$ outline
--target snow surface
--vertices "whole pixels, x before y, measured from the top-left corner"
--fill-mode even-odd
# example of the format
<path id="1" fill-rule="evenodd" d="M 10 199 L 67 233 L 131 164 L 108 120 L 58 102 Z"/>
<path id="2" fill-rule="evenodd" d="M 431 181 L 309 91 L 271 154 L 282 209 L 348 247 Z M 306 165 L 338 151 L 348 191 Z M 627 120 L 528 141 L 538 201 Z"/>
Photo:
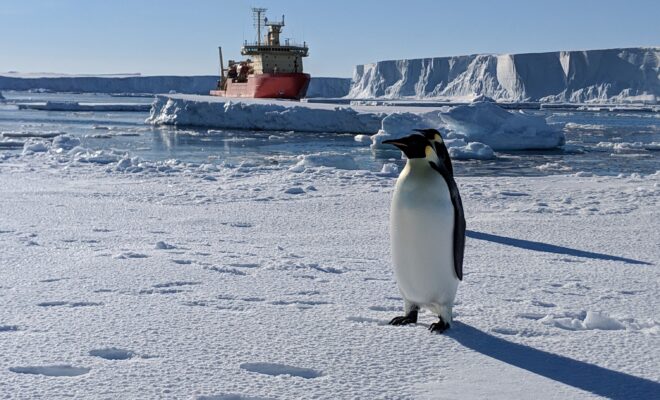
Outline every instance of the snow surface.
<path id="1" fill-rule="evenodd" d="M 660 95 L 660 47 L 642 47 L 600 50 L 574 51 L 562 51 L 543 53 L 494 55 L 490 54 L 386 61 L 355 66 L 352 85 L 348 97 L 365 99 L 380 98 L 411 98 L 420 99 L 433 98 L 463 101 L 482 95 L 501 101 L 584 102 L 642 102 L 656 104 Z"/>
<path id="2" fill-rule="evenodd" d="M 510 112 L 491 102 L 481 101 L 454 107 L 340 106 L 328 103 L 305 103 L 267 99 L 230 99 L 207 96 L 173 95 L 160 95 L 153 104 L 147 123 L 187 126 L 201 126 L 228 129 L 269 130 L 292 130 L 304 132 L 329 132 L 358 134 L 355 141 L 367 142 L 365 134 L 371 134 L 372 149 L 379 149 L 383 140 L 409 135 L 414 129 L 435 128 L 442 131 L 452 155 L 457 158 L 489 159 L 494 157 L 493 150 L 512 150 L 557 148 L 565 143 L 562 131 L 548 125 L 544 119 L 521 112 Z"/>
<path id="3" fill-rule="evenodd" d="M 388 209 L 396 172 L 384 167 L 384 174 L 355 169 L 337 169 L 320 153 L 295 172 L 281 166 L 225 165 L 213 166 L 170 161 L 152 164 L 118 153 L 96 154 L 60 137 L 44 151 L 21 155 L 0 152 L 0 201 L 4 207 L 0 223 L 0 302 L 0 335 L 3 343 L 0 393 L 17 398 L 193 398 L 197 399 L 298 398 L 366 398 L 557 399 L 580 398 L 650 399 L 660 393 L 660 346 L 658 221 L 660 173 L 644 176 L 457 177 L 465 208 L 468 228 L 464 281 L 460 284 L 452 329 L 440 336 L 426 330 L 434 317 L 423 313 L 417 326 L 393 327 L 386 323 L 403 308 L 389 263 Z"/>

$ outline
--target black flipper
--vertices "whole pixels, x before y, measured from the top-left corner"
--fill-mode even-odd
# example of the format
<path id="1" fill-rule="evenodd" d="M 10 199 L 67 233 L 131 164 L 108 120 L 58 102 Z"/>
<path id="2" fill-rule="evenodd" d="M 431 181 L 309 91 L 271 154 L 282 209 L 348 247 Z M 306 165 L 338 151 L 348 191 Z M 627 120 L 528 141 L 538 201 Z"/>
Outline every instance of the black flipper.
<path id="1" fill-rule="evenodd" d="M 444 165 L 438 165 L 433 162 L 429 162 L 430 166 L 443 176 L 448 186 L 452 203 L 454 210 L 454 221 L 453 244 L 454 266 L 457 278 L 463 280 L 463 262 L 464 256 L 466 224 L 461 197 L 456 183 L 453 177 L 445 167 Z"/>

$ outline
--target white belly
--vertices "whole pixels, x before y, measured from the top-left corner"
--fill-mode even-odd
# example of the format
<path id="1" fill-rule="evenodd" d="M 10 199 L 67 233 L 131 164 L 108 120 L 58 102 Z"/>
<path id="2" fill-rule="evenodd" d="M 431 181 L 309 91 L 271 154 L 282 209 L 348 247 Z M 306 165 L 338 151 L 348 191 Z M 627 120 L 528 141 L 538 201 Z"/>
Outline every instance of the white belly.
<path id="1" fill-rule="evenodd" d="M 429 309 L 437 314 L 450 314 L 446 320 L 451 320 L 450 315 L 458 284 L 454 269 L 453 258 L 453 243 L 454 211 L 447 186 L 443 178 L 435 171 L 411 175 L 404 170 L 400 177 L 392 200 L 390 220 L 390 230 L 394 271 L 400 291 L 406 300 Z"/>

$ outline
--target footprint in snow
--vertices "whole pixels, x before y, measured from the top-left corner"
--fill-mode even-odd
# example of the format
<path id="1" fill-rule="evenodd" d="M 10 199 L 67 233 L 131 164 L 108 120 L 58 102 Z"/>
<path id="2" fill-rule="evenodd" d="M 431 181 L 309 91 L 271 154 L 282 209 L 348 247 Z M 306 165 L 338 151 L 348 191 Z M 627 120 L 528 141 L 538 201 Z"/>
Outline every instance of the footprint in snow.
<path id="1" fill-rule="evenodd" d="M 521 318 L 534 320 L 538 320 L 543 318 L 547 315 L 546 314 L 534 313 L 520 313 L 516 314 L 516 317 Z"/>
<path id="2" fill-rule="evenodd" d="M 104 303 L 97 302 L 79 301 L 81 302 L 58 301 L 50 301 L 48 302 L 42 302 L 37 304 L 37 306 L 44 307 L 51 307 L 66 306 L 72 308 L 83 307 L 96 306 L 100 306 Z"/>
<path id="3" fill-rule="evenodd" d="M 500 191 L 499 194 L 503 196 L 518 197 L 526 196 L 530 196 L 528 193 L 511 191 Z"/>
<path id="4" fill-rule="evenodd" d="M 59 281 L 68 279 L 70 278 L 64 277 L 60 278 L 53 278 L 41 280 L 38 282 L 47 283 L 57 282 Z"/>
<path id="5" fill-rule="evenodd" d="M 400 306 L 370 306 L 369 309 L 375 311 L 398 312 L 402 311 Z"/>
<path id="6" fill-rule="evenodd" d="M 139 291 L 138 294 L 141 295 L 162 294 L 175 294 L 185 292 L 185 290 L 179 289 L 169 288 L 165 288 L 163 289 L 144 289 Z"/>
<path id="7" fill-rule="evenodd" d="M 202 284 L 202 282 L 190 281 L 174 281 L 172 282 L 168 282 L 157 284 L 155 284 L 151 287 L 158 288 L 163 288 L 176 287 L 185 286 L 198 285 Z"/>
<path id="8" fill-rule="evenodd" d="M 253 224 L 246 222 L 233 222 L 228 224 L 230 225 L 230 226 L 238 228 L 249 228 L 253 226 Z"/>
<path id="9" fill-rule="evenodd" d="M 554 303 L 544 302 L 536 300 L 532 301 L 532 304 L 538 306 L 548 308 L 556 307 L 556 305 Z"/>
<path id="10" fill-rule="evenodd" d="M 195 397 L 195 400 L 274 400 L 270 398 L 254 396 L 240 394 L 226 393 L 221 394 L 211 395 L 205 396 L 199 396 Z"/>
<path id="11" fill-rule="evenodd" d="M 14 332 L 19 330 L 18 326 L 14 325 L 0 325 L 0 332 Z"/>
<path id="12" fill-rule="evenodd" d="M 260 264 L 254 263 L 232 263 L 228 265 L 232 267 L 243 268 L 248 268 L 250 269 L 255 268 L 259 268 L 260 266 Z"/>
<path id="13" fill-rule="evenodd" d="M 248 298 L 243 298 L 240 300 L 247 302 L 262 302 L 266 300 L 265 298 L 255 297 L 246 297 Z"/>
<path id="14" fill-rule="evenodd" d="M 276 363 L 244 363 L 240 364 L 240 368 L 247 371 L 257 373 L 274 376 L 287 375 L 307 379 L 311 379 L 319 377 L 323 375 L 321 371 L 308 368 L 304 368 Z"/>
<path id="15" fill-rule="evenodd" d="M 297 186 L 295 187 L 291 187 L 284 190 L 284 193 L 289 194 L 296 195 L 300 194 L 304 194 L 305 192 L 303 188 Z"/>
<path id="16" fill-rule="evenodd" d="M 386 326 L 389 324 L 389 320 L 381 320 L 373 318 L 357 316 L 350 316 L 346 318 L 349 322 L 354 322 L 362 324 L 363 323 L 376 324 L 382 326 Z"/>
<path id="17" fill-rule="evenodd" d="M 114 256 L 113 257 L 113 258 L 118 259 L 128 259 L 145 258 L 149 257 L 148 255 L 140 253 L 129 251 L 127 252 L 123 252 Z"/>
<path id="18" fill-rule="evenodd" d="M 155 245 L 155 249 L 168 250 L 177 248 L 176 247 L 176 246 L 169 244 L 163 241 L 158 241 Z"/>
<path id="19" fill-rule="evenodd" d="M 205 307 L 209 305 L 209 302 L 202 300 L 195 300 L 191 301 L 185 301 L 180 304 L 182 304 L 187 306 L 196 307 Z"/>
<path id="20" fill-rule="evenodd" d="M 205 267 L 204 269 L 220 273 L 224 273 L 231 274 L 239 276 L 244 276 L 247 274 L 246 273 L 238 269 L 234 268 L 213 266 L 209 267 Z"/>
<path id="21" fill-rule="evenodd" d="M 188 259 L 173 259 L 171 261 L 177 264 L 184 265 L 189 265 L 193 263 L 193 261 Z"/>
<path id="22" fill-rule="evenodd" d="M 508 302 L 519 303 L 524 301 L 523 299 L 519 298 L 505 298 L 504 301 Z"/>
<path id="23" fill-rule="evenodd" d="M 76 307 L 83 307 L 96 306 L 100 306 L 104 303 L 96 302 L 80 301 L 82 302 L 70 302 L 68 303 L 69 307 L 75 308 Z"/>
<path id="24" fill-rule="evenodd" d="M 496 327 L 491 329 L 492 332 L 504 335 L 514 335 L 518 334 L 519 331 L 515 329 L 509 328 L 500 327 Z"/>
<path id="25" fill-rule="evenodd" d="M 22 367 L 9 367 L 10 372 L 25 374 L 42 375 L 48 376 L 69 377 L 82 375 L 87 373 L 92 369 L 81 367 L 76 367 L 66 364 L 61 365 L 32 366 Z"/>
<path id="26" fill-rule="evenodd" d="M 269 304 L 274 305 L 293 305 L 304 306 L 302 307 L 308 306 L 323 305 L 332 304 L 332 303 L 325 301 L 321 301 L 299 300 L 277 300 L 269 303 Z"/>
<path id="27" fill-rule="evenodd" d="M 94 349 L 89 351 L 89 355 L 102 358 L 108 360 L 124 360 L 132 358 L 136 356 L 134 352 L 127 350 L 112 347 L 108 348 Z"/>
<path id="28" fill-rule="evenodd" d="M 321 292 L 317 290 L 303 290 L 303 291 L 284 293 L 287 295 L 304 295 L 308 296 L 317 295 L 321 294 Z"/>

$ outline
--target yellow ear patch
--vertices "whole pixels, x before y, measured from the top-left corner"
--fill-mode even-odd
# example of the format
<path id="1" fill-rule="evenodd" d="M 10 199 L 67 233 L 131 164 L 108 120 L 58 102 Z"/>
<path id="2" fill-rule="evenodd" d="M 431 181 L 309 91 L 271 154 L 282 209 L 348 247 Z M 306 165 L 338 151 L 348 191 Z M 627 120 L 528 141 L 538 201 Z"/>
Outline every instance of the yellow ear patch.
<path id="1" fill-rule="evenodd" d="M 442 137 L 438 134 L 435 134 L 434 138 L 434 142 L 435 141 L 442 143 L 443 141 Z"/>
<path id="2" fill-rule="evenodd" d="M 432 156 L 434 153 L 434 152 L 433 148 L 429 145 L 428 144 L 425 148 L 425 154 L 427 158 Z"/>

